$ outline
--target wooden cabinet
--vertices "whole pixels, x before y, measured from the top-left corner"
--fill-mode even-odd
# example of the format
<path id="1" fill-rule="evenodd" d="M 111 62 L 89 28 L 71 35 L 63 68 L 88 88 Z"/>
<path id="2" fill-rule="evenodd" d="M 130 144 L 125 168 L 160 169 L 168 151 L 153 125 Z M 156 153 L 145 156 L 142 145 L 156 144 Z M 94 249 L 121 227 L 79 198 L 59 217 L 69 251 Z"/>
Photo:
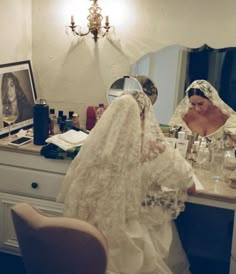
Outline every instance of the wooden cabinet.
<path id="1" fill-rule="evenodd" d="M 33 153 L 26 153 L 21 150 L 2 150 L 0 149 L 0 228 L 0 251 L 15 254 L 19 254 L 19 249 L 15 234 L 11 216 L 11 207 L 17 203 L 22 202 L 28 202 L 48 215 L 53 216 L 60 216 L 63 212 L 63 204 L 57 203 L 56 199 L 61 183 L 70 164 L 71 160 L 57 160 L 47 159 L 41 156 L 37 152 Z"/>

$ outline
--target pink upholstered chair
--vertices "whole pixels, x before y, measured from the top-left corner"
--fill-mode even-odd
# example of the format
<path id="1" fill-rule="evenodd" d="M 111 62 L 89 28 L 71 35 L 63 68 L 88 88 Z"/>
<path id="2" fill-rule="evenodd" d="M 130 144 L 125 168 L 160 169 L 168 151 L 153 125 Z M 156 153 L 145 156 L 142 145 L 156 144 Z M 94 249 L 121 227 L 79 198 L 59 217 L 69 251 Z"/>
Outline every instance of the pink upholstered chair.
<path id="1" fill-rule="evenodd" d="M 77 219 L 62 217 L 47 217 L 27 203 L 20 203 L 12 207 L 12 217 L 23 260 L 27 274 L 104 274 L 106 271 L 108 249 L 106 239 L 100 231 L 88 223 Z"/>

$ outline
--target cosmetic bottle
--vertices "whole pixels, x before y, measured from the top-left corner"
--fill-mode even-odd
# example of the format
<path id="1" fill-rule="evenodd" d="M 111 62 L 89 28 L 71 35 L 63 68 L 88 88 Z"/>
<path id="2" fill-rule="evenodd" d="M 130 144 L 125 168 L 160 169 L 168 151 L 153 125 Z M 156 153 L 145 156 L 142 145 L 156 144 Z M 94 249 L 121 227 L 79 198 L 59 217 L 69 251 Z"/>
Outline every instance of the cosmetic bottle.
<path id="1" fill-rule="evenodd" d="M 187 138 L 186 140 L 185 137 L 186 135 L 184 131 L 179 131 L 178 133 L 178 137 L 176 143 L 176 147 L 180 152 L 183 157 L 186 158 L 187 154 L 188 142 Z"/>
<path id="2" fill-rule="evenodd" d="M 80 130 L 80 128 L 79 115 L 76 113 L 74 113 L 72 117 L 72 128 L 76 130 Z"/>
<path id="3" fill-rule="evenodd" d="M 50 119 L 50 123 L 49 134 L 51 135 L 55 135 L 60 133 L 59 124 L 58 126 L 57 118 L 55 113 L 55 109 L 50 109 L 50 116 L 49 114 Z"/>
<path id="4" fill-rule="evenodd" d="M 96 110 L 96 120 L 98 121 L 101 117 L 105 110 L 104 104 L 99 104 L 98 108 Z"/>
<path id="5" fill-rule="evenodd" d="M 65 132 L 66 126 L 66 122 L 67 116 L 66 115 L 62 115 L 61 118 L 59 126 L 60 130 L 62 133 Z"/>
<path id="6" fill-rule="evenodd" d="M 63 111 L 61 110 L 58 111 L 57 123 L 60 125 L 61 120 L 63 115 Z"/>
<path id="7" fill-rule="evenodd" d="M 65 122 L 65 131 L 67 131 L 71 129 L 72 129 L 73 125 L 72 124 L 72 120 L 74 112 L 73 111 L 69 111 L 68 113 L 68 117 Z"/>

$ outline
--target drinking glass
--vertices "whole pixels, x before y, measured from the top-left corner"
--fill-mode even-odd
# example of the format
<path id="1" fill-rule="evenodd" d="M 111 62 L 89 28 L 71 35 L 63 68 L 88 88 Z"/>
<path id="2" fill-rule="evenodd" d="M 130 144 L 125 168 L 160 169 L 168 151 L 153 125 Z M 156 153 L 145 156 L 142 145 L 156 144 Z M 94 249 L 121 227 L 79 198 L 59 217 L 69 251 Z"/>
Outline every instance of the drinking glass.
<path id="1" fill-rule="evenodd" d="M 202 168 L 205 169 L 209 169 L 209 149 L 206 147 L 200 147 L 198 151 L 197 159 L 197 163 L 201 169 Z"/>
<path id="2" fill-rule="evenodd" d="M 223 172 L 224 156 L 224 152 L 221 150 L 217 150 L 212 152 L 212 157 L 210 165 L 210 169 L 211 177 L 215 182 L 221 181 L 223 177 Z"/>
<path id="3" fill-rule="evenodd" d="M 18 111 L 17 107 L 14 107 L 10 104 L 4 104 L 2 107 L 2 118 L 3 122 L 7 124 L 8 126 L 8 140 L 11 141 L 11 125 L 13 125 L 17 119 L 18 115 Z"/>

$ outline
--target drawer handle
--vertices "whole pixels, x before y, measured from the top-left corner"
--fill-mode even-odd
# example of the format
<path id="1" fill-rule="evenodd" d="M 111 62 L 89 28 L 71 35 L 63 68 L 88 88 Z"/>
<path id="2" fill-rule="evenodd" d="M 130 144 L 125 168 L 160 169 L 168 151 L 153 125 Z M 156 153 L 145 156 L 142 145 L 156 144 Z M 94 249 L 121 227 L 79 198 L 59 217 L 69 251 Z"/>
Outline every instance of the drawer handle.
<path id="1" fill-rule="evenodd" d="M 32 188 L 34 189 L 38 188 L 38 183 L 36 182 L 32 182 L 31 185 Z"/>

